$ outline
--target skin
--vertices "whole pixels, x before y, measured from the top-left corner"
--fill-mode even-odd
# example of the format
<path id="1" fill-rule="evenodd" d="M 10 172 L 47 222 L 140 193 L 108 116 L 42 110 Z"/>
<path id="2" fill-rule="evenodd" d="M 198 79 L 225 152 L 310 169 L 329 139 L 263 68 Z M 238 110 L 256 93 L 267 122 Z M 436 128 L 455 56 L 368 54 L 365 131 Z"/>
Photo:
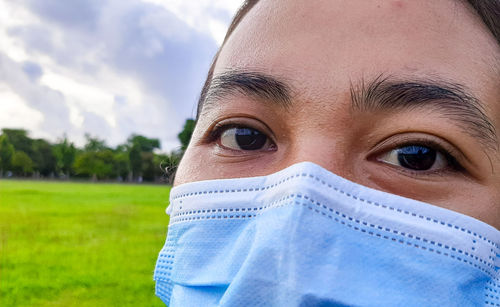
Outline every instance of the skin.
<path id="1" fill-rule="evenodd" d="M 259 72 L 285 81 L 292 91 L 291 104 L 287 107 L 239 92 L 220 97 L 202 110 L 190 144 L 177 171 L 175 185 L 203 180 L 267 175 L 302 161 L 314 162 L 336 174 L 365 186 L 429 203 L 474 217 L 500 229 L 500 156 L 497 143 L 489 146 L 435 108 L 425 107 L 406 110 L 353 110 L 350 93 L 351 85 L 383 75 L 397 80 L 442 80 L 460 84 L 477 98 L 496 131 L 500 131 L 500 94 L 498 62 L 500 51 L 498 44 L 479 18 L 464 4 L 456 0 L 390 1 L 335 0 L 315 1 L 314 5 L 304 0 L 261 0 L 243 19 L 222 48 L 216 63 L 214 76 L 232 70 Z M 454 169 L 445 163 L 432 171 L 408 170 L 390 159 L 389 154 L 406 143 L 419 144 L 429 140 L 452 152 L 462 169 Z M 245 151 L 228 145 L 229 138 L 210 138 L 211 131 L 226 123 L 256 129 L 270 137 L 268 143 L 261 150 Z"/>

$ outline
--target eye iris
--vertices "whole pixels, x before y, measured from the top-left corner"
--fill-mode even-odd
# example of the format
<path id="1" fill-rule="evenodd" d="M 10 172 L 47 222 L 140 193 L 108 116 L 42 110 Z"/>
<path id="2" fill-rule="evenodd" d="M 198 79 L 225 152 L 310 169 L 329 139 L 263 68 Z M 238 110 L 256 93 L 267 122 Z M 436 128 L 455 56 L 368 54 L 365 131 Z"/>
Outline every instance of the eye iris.
<path id="1" fill-rule="evenodd" d="M 237 128 L 235 135 L 236 141 L 239 147 L 243 150 L 257 150 L 262 148 L 265 144 L 267 140 L 267 136 L 254 129 L 248 128 Z"/>
<path id="2" fill-rule="evenodd" d="M 397 157 L 399 162 L 403 167 L 414 170 L 427 170 L 431 168 L 434 164 L 436 160 L 436 150 L 423 146 L 407 146 L 400 148 L 397 152 Z"/>

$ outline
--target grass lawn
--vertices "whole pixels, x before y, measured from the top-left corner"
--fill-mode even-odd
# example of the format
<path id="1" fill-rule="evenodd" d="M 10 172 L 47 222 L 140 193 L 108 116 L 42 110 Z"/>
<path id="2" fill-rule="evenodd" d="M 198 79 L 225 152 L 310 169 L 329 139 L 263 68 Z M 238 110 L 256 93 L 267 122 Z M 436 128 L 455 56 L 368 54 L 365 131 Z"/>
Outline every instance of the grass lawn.
<path id="1" fill-rule="evenodd" d="M 47 182 L 0 180 L 0 306 L 164 306 L 154 294 L 153 272 L 156 258 L 165 240 L 168 218 L 165 212 L 170 188 L 166 186 Z"/>

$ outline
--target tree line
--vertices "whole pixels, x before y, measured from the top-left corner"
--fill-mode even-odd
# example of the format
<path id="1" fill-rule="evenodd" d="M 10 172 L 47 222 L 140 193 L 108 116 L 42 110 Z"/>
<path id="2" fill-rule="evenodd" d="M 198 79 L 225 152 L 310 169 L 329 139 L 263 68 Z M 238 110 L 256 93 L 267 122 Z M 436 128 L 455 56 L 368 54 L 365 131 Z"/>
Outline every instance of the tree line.
<path id="1" fill-rule="evenodd" d="M 178 136 L 181 146 L 178 150 L 174 150 L 169 153 L 156 153 L 161 145 L 159 140 L 132 133 L 125 143 L 112 147 L 108 146 L 104 140 L 86 134 L 86 144 L 81 148 L 76 147 L 73 142 L 64 137 L 53 144 L 45 139 L 34 139 L 30 137 L 28 131 L 23 129 L 2 129 L 0 136 L 0 177 L 22 177 L 60 179 L 77 179 L 131 182 L 171 182 L 180 159 L 189 142 L 194 126 L 194 120 L 188 119 Z"/>

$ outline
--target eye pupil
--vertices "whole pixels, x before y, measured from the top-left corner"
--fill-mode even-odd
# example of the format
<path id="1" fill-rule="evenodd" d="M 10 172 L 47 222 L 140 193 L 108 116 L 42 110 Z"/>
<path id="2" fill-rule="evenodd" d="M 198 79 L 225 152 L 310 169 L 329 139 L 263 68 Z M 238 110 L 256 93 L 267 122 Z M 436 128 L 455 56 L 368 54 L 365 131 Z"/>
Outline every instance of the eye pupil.
<path id="1" fill-rule="evenodd" d="M 436 160 L 436 150 L 423 146 L 414 146 L 406 146 L 398 149 L 397 153 L 397 157 L 400 165 L 406 168 L 414 170 L 427 170 L 431 168 L 434 164 Z"/>
<path id="2" fill-rule="evenodd" d="M 249 128 L 237 128 L 235 134 L 236 141 L 239 147 L 243 150 L 257 150 L 262 148 L 266 143 L 267 139 L 266 135 L 265 135 L 257 130 Z"/>

